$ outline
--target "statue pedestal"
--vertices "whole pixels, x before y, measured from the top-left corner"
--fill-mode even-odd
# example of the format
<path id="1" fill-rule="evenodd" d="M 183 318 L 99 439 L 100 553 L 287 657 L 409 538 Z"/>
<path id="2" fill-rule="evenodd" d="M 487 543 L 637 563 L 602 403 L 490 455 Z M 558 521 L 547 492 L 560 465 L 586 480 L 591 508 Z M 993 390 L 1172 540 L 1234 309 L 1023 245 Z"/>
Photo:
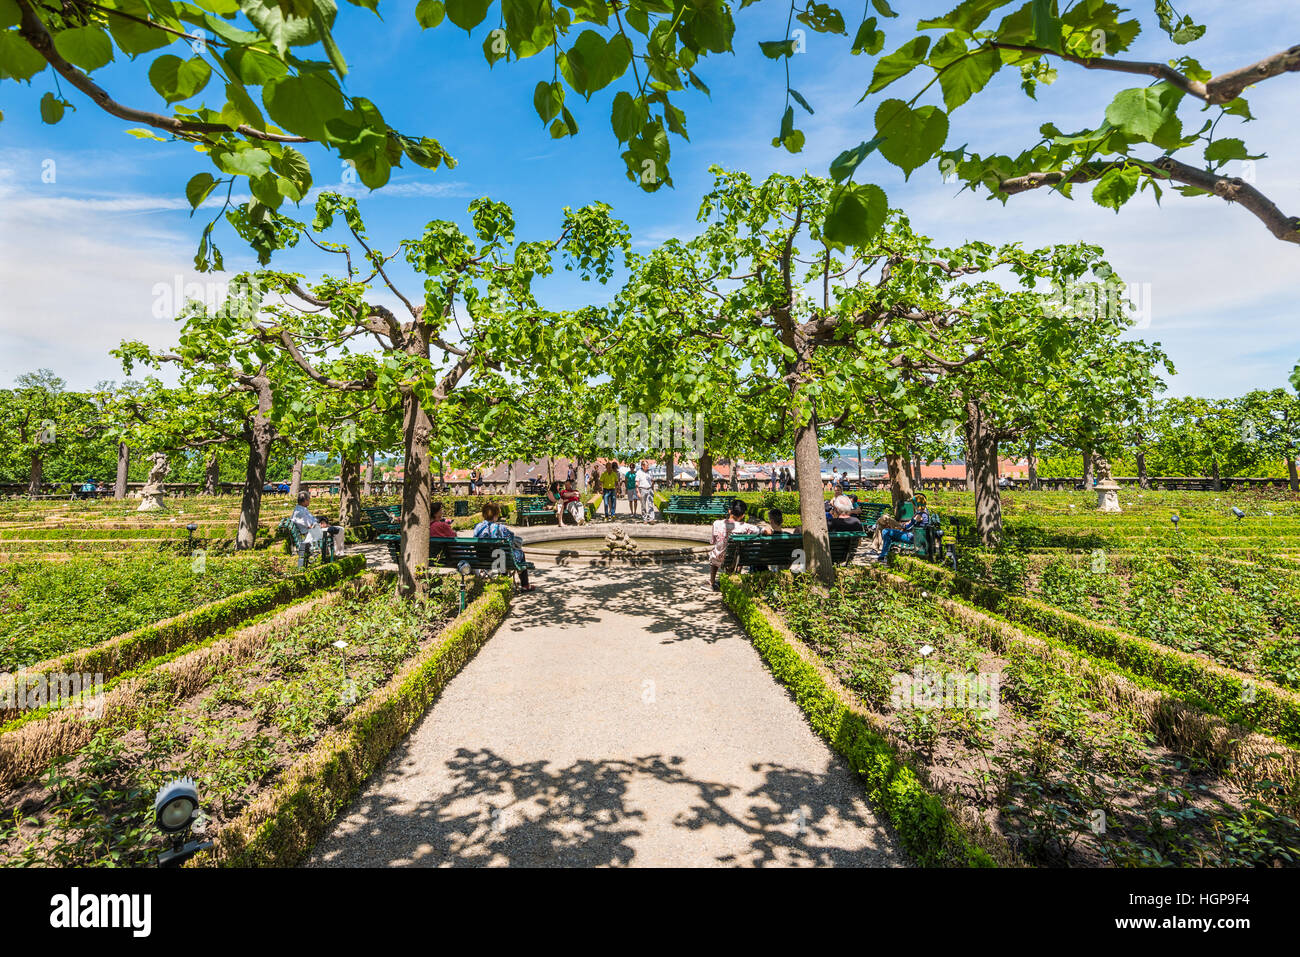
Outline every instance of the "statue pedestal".
<path id="1" fill-rule="evenodd" d="M 161 486 L 146 485 L 142 492 L 142 500 L 140 505 L 138 506 L 137 511 L 167 510 L 163 502 L 163 490 Z"/>
<path id="2" fill-rule="evenodd" d="M 1098 510 L 1103 512 L 1118 513 L 1122 511 L 1119 503 L 1117 493 L 1120 486 L 1110 479 L 1097 483 L 1094 487 L 1098 497 Z"/>

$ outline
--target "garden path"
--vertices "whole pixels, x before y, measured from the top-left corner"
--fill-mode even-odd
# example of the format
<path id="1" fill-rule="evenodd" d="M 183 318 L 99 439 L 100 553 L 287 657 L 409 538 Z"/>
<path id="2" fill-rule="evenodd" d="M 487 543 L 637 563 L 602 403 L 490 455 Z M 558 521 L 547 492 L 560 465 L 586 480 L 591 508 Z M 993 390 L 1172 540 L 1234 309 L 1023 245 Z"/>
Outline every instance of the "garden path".
<path id="1" fill-rule="evenodd" d="M 862 784 L 811 730 L 798 707 L 772 677 L 708 583 L 705 566 L 695 563 L 620 569 L 554 568 L 536 573 L 537 591 L 516 596 L 507 620 L 393 753 L 315 850 L 308 866 L 461 865 L 571 866 L 904 865 L 893 836 L 864 802 Z"/>

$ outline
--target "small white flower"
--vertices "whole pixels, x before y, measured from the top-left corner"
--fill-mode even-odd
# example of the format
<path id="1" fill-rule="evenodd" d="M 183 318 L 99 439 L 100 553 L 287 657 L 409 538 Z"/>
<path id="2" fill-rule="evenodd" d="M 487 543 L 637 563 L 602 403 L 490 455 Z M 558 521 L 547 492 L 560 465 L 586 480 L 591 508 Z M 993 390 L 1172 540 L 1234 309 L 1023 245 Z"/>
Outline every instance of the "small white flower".
<path id="1" fill-rule="evenodd" d="M 923 646 L 919 649 L 919 653 L 924 657 L 927 657 L 934 652 L 935 649 L 931 646 L 927 644 Z"/>
<path id="2" fill-rule="evenodd" d="M 341 650 L 345 649 L 349 644 L 345 641 L 340 639 L 333 643 L 333 646 L 338 649 Z"/>

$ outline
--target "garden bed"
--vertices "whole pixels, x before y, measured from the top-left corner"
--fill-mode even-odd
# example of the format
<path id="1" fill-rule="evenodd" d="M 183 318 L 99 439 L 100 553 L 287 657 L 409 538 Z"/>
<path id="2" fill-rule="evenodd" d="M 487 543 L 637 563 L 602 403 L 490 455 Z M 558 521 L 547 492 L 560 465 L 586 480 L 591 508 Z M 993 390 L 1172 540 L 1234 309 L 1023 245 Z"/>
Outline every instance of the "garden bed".
<path id="1" fill-rule="evenodd" d="M 1289 865 L 1300 860 L 1300 829 L 1294 819 L 1297 784 L 1263 781 L 1202 748 L 1171 749 L 1153 729 L 1151 712 L 1135 705 L 1143 695 L 1104 693 L 1095 668 L 1080 659 L 1007 628 L 995 642 L 997 632 L 938 605 L 929 595 L 891 588 L 863 572 L 846 571 L 827 594 L 802 575 L 755 576 L 757 594 L 885 727 L 888 735 L 921 770 L 929 786 L 952 799 L 968 827 L 984 828 L 1007 848 L 1011 859 L 1039 865 Z M 939 678 L 948 707 L 918 705 L 916 675 Z M 1126 685 L 1123 675 L 1109 673 L 1105 682 Z M 1295 772 L 1294 752 L 1291 759 L 1275 766 Z M 955 701 L 962 694 L 975 694 L 976 702 Z"/>
<path id="2" fill-rule="evenodd" d="M 292 609 L 277 618 L 137 676 L 108 694 L 102 716 L 78 746 L 31 773 L 6 776 L 0 805 L 0 865 L 144 866 L 151 863 L 162 842 L 152 823 L 152 797 L 167 779 L 184 774 L 196 780 L 207 817 L 201 829 L 209 835 L 223 833 L 251 804 L 274 792 L 304 755 L 339 730 L 354 728 L 353 713 L 372 713 L 377 696 L 388 701 L 392 679 L 436 644 L 458 612 L 459 582 L 443 577 L 430 578 L 426 597 L 415 602 L 396 598 L 392 576 L 370 576 L 320 600 L 304 611 Z M 30 727 L 31 747 L 49 737 Z M 86 724 L 70 715 L 47 720 Z"/>

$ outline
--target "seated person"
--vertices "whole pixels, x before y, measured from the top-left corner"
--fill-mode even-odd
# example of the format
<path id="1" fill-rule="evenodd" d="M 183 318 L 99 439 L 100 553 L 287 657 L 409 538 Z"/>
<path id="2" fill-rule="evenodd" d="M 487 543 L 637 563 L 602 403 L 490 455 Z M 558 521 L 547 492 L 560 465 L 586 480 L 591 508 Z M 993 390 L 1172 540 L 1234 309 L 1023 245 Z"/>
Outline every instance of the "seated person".
<path id="1" fill-rule="evenodd" d="M 859 518 L 852 514 L 853 508 L 852 500 L 847 495 L 838 495 L 831 501 L 832 515 L 827 523 L 830 532 L 863 532 L 864 528 Z"/>
<path id="2" fill-rule="evenodd" d="M 451 524 L 444 516 L 444 505 L 440 502 L 433 502 L 430 506 L 430 539 L 456 538 L 456 534 Z"/>
<path id="3" fill-rule="evenodd" d="M 573 479 L 568 479 L 560 492 L 560 496 L 563 507 L 575 524 L 582 525 L 587 523 L 584 504 L 582 503 L 580 494 L 576 491 Z"/>
<path id="4" fill-rule="evenodd" d="M 767 521 L 760 526 L 761 535 L 797 535 L 801 533 L 798 526 L 789 529 L 785 528 L 783 523 L 784 517 L 783 512 L 778 508 L 770 508 L 767 513 Z M 765 572 L 770 570 L 766 564 L 757 564 L 751 567 L 751 571 L 758 572 Z"/>
<path id="5" fill-rule="evenodd" d="M 510 542 L 511 549 L 518 571 L 521 591 L 532 592 L 537 587 L 530 584 L 527 570 L 524 566 L 525 558 L 521 539 L 510 529 L 499 521 L 501 512 L 500 505 L 494 502 L 486 502 L 481 509 L 482 521 L 475 525 L 473 532 L 474 538 L 485 539 L 503 539 Z"/>
<path id="6" fill-rule="evenodd" d="M 310 502 L 310 491 L 304 490 L 299 493 L 296 504 L 290 519 L 299 529 L 302 542 L 299 548 L 298 568 L 305 567 L 308 553 L 311 545 L 321 545 L 322 561 L 328 561 L 332 557 L 336 546 L 341 549 L 341 537 L 343 530 L 340 526 L 329 525 L 315 517 L 308 507 Z M 332 538 L 329 542 L 324 541 L 327 534 Z"/>
<path id="7" fill-rule="evenodd" d="M 564 525 L 564 505 L 561 493 L 561 484 L 557 481 L 552 481 L 546 490 L 545 497 L 555 513 L 557 520 L 557 524 Z"/>
<path id="8" fill-rule="evenodd" d="M 744 502 L 738 499 L 732 502 L 727 518 L 716 520 L 712 526 L 711 548 L 709 553 L 710 571 L 710 582 L 712 590 L 719 591 L 720 587 L 717 582 L 717 577 L 725 555 L 727 542 L 733 534 L 759 534 L 759 528 L 745 520 L 747 508 Z"/>
<path id="9" fill-rule="evenodd" d="M 895 542 L 910 544 L 914 542 L 914 528 L 926 525 L 929 520 L 928 512 L 926 508 L 926 496 L 919 492 L 913 501 L 904 502 L 912 507 L 912 512 L 909 518 L 900 524 L 899 528 L 885 528 L 881 530 L 881 550 L 876 560 L 882 563 L 887 562 L 890 548 Z"/>

